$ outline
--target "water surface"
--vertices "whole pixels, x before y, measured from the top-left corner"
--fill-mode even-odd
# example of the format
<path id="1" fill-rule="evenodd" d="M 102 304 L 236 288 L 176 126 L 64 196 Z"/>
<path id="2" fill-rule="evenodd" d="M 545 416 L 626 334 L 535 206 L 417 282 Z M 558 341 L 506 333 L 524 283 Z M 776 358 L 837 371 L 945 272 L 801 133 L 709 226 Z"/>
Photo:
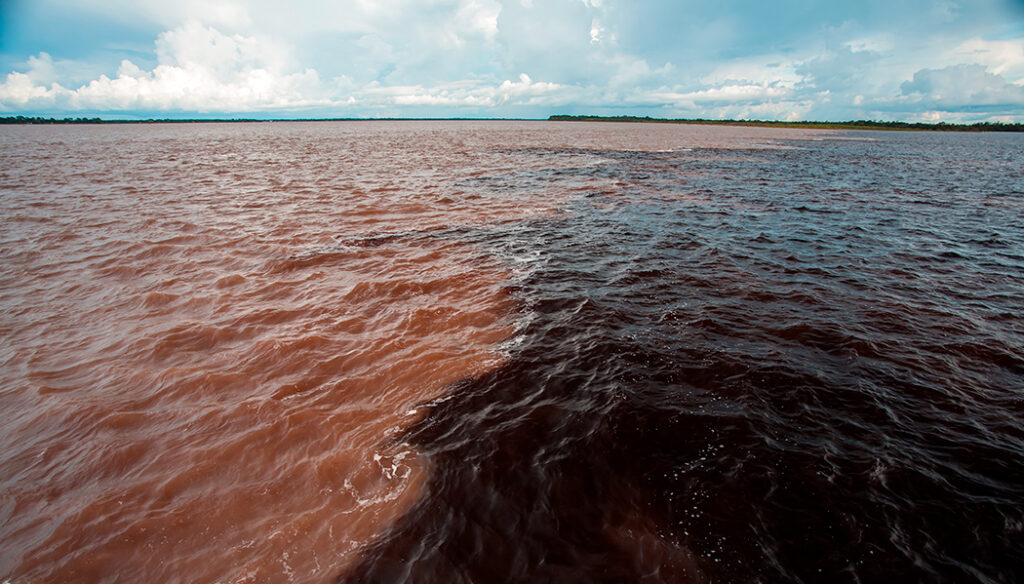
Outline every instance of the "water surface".
<path id="1" fill-rule="evenodd" d="M 8 419 L 0 430 L 0 577 L 17 582 L 660 581 L 1018 581 L 1024 561 L 1024 281 L 1024 142 L 1016 135 L 845 132 L 656 125 L 505 122 L 362 122 L 358 123 L 11 127 L 0 132 L 0 402 Z"/>

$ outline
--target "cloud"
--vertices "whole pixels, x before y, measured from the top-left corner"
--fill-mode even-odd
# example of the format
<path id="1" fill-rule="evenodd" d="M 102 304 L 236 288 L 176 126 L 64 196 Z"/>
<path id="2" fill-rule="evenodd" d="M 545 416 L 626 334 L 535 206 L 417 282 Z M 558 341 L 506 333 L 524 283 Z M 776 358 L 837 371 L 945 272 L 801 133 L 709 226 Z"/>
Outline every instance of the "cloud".
<path id="1" fill-rule="evenodd" d="M 953 49 L 946 52 L 944 56 L 945 60 L 963 64 L 977 63 L 985 66 L 992 72 L 999 75 L 1010 76 L 1013 82 L 1017 84 L 1024 83 L 1024 39 L 1003 40 L 991 41 L 978 38 L 973 38 L 960 44 Z"/>
<path id="2" fill-rule="evenodd" d="M 456 10 L 455 19 L 457 30 L 466 31 L 473 35 L 478 35 L 487 41 L 494 38 L 498 32 L 497 20 L 501 9 L 500 5 L 492 1 L 469 0 L 461 3 Z"/>
<path id="3" fill-rule="evenodd" d="M 65 59 L 54 59 L 49 53 L 44 51 L 29 57 L 24 63 L 25 75 L 35 83 L 48 86 L 54 83 L 67 83 L 69 79 L 73 82 L 84 83 L 98 76 L 103 71 L 99 71 L 88 63 Z"/>
<path id="4" fill-rule="evenodd" d="M 114 78 L 103 75 L 73 90 L 56 83 L 52 58 L 44 53 L 29 59 L 27 73 L 11 72 L 0 86 L 0 110 L 14 111 L 32 108 L 43 111 L 116 111 L 225 113 L 230 112 L 291 111 L 315 109 L 332 110 L 338 115 L 372 111 L 376 108 L 405 106 L 493 108 L 507 105 L 522 106 L 559 105 L 579 96 L 577 88 L 532 79 L 524 72 L 515 80 L 470 79 L 430 85 L 383 85 L 375 80 L 359 86 L 347 78 L 324 84 L 315 69 L 296 69 L 288 46 L 265 37 L 225 34 L 212 27 L 192 22 L 161 34 L 155 43 L 158 66 L 145 71 L 130 60 L 123 60 Z"/>
<path id="5" fill-rule="evenodd" d="M 195 21 L 190 21 L 183 26 L 160 34 L 155 43 L 158 62 L 162 65 L 181 68 L 203 68 L 219 75 L 230 75 L 235 72 L 256 70 L 279 71 L 289 65 L 289 47 L 268 37 L 260 36 L 226 35 L 211 27 L 202 25 Z"/>
<path id="6" fill-rule="evenodd" d="M 507 104 L 524 105 L 551 105 L 564 102 L 572 96 L 573 88 L 552 83 L 542 82 L 535 82 L 523 73 L 518 81 L 506 80 L 497 85 L 467 82 L 430 88 L 418 87 L 380 87 L 367 89 L 361 97 L 362 101 L 375 105 L 390 105 L 494 107 Z"/>
<path id="7" fill-rule="evenodd" d="M 650 98 L 657 102 L 671 104 L 679 106 L 714 105 L 739 103 L 748 104 L 759 103 L 772 100 L 786 99 L 791 96 L 791 91 L 786 87 L 776 84 L 767 84 L 735 83 L 718 87 L 686 92 L 663 91 L 650 93 Z"/>
<path id="8" fill-rule="evenodd" d="M 862 90 L 866 83 L 872 83 L 872 80 L 866 78 L 878 74 L 874 66 L 883 57 L 880 53 L 869 50 L 853 50 L 847 45 L 837 50 L 828 52 L 804 62 L 796 68 L 796 72 L 803 76 L 806 83 L 811 83 L 818 87 L 827 88 L 834 91 L 855 88 Z"/>
<path id="9" fill-rule="evenodd" d="M 564 112 L 596 112 L 685 117 L 764 116 L 790 118 L 798 114 L 820 119 L 901 118 L 978 99 L 977 108 L 1007 105 L 998 114 L 1024 118 L 1015 87 L 1024 85 L 1024 40 L 1006 20 L 1005 0 L 977 0 L 969 7 L 958 0 L 883 0 L 810 6 L 800 0 L 780 0 L 779 6 L 744 0 L 726 0 L 720 5 L 654 0 L 628 4 L 625 0 L 301 0 L 286 4 L 267 0 L 37 0 L 30 4 L 42 31 L 59 30 L 49 25 L 72 12 L 89 18 L 89 42 L 59 46 L 60 35 L 46 33 L 37 44 L 25 35 L 18 36 L 26 51 L 0 53 L 9 75 L 0 74 L 0 112 L 80 112 L 239 114 L 331 116 L 402 115 L 544 116 Z"/>
<path id="10" fill-rule="evenodd" d="M 45 86 L 37 85 L 26 73 L 12 72 L 7 77 L 5 81 L 0 87 L 0 104 L 8 111 L 16 111 L 42 103 L 54 103 L 56 94 L 60 89 L 56 84 L 49 89 Z"/>
<path id="11" fill-rule="evenodd" d="M 923 69 L 916 72 L 912 80 L 904 82 L 901 86 L 902 96 L 912 103 L 924 105 L 932 109 L 974 109 L 992 106 L 1013 106 L 1024 109 L 1024 86 L 1011 84 L 1001 76 L 987 71 L 984 66 L 976 64 L 950 66 L 940 69 Z"/>
<path id="12" fill-rule="evenodd" d="M 767 54 L 738 59 L 732 59 L 718 65 L 711 71 L 702 76 L 699 80 L 701 84 L 713 86 L 727 84 L 745 83 L 763 85 L 773 85 L 793 87 L 804 81 L 804 74 L 799 71 L 799 62 L 791 56 L 775 54 Z"/>
<path id="13" fill-rule="evenodd" d="M 160 35 L 156 42 L 157 66 L 150 71 L 142 70 L 130 60 L 123 60 L 114 79 L 103 75 L 75 89 L 68 89 L 56 82 L 46 83 L 47 70 L 52 61 L 45 53 L 29 59 L 30 71 L 26 73 L 11 72 L 0 86 L 0 107 L 10 110 L 16 107 L 63 111 L 81 110 L 104 111 L 162 111 L 171 110 L 205 112 L 218 111 L 247 111 L 276 108 L 290 109 L 315 105 L 324 102 L 318 97 L 319 80 L 315 69 L 287 72 L 287 48 L 266 38 L 224 34 L 213 28 L 191 22 Z"/>

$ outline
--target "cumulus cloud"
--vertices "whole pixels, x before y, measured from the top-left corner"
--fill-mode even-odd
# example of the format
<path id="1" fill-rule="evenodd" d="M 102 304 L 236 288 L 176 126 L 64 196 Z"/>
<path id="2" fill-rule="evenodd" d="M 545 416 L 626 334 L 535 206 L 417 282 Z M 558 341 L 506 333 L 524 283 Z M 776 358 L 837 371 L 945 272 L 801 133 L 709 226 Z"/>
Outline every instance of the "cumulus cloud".
<path id="1" fill-rule="evenodd" d="M 69 89 L 55 82 L 46 85 L 37 64 L 46 60 L 45 54 L 30 60 L 31 70 L 27 73 L 11 72 L 0 86 L 0 105 L 38 108 L 44 110 L 123 110 L 174 110 L 204 112 L 232 110 L 246 111 L 277 108 L 285 109 L 315 105 L 323 100 L 317 100 L 319 79 L 314 69 L 286 72 L 287 52 L 270 39 L 224 34 L 211 27 L 191 22 L 160 35 L 156 42 L 157 66 L 150 71 L 142 70 L 130 60 L 123 60 L 114 78 L 103 75 L 75 89 Z"/>
<path id="2" fill-rule="evenodd" d="M 521 74 L 518 81 L 506 80 L 496 85 L 468 81 L 427 88 L 420 86 L 371 86 L 362 91 L 358 100 L 369 105 L 494 107 L 507 104 L 524 105 L 550 105 L 562 102 L 571 97 L 572 88 L 553 83 L 535 82 L 526 74 Z"/>
<path id="3" fill-rule="evenodd" d="M 27 63 L 29 70 L 26 76 L 33 81 L 41 83 L 48 84 L 56 82 L 60 77 L 57 72 L 55 63 L 50 55 L 46 52 L 42 52 L 38 55 L 29 57 Z"/>
<path id="4" fill-rule="evenodd" d="M 315 69 L 296 69 L 288 46 L 265 37 L 223 33 L 211 27 L 192 22 L 161 34 L 155 42 L 158 65 L 146 71 L 131 61 L 123 60 L 114 77 L 103 75 L 77 88 L 67 88 L 55 82 L 53 58 L 44 53 L 29 59 L 27 73 L 11 72 L 0 86 L 0 109 L 10 111 L 31 108 L 46 111 L 160 111 L 212 113 L 334 109 L 337 115 L 371 111 L 375 108 L 401 106 L 494 108 L 506 105 L 526 106 L 559 105 L 579 96 L 576 88 L 554 83 L 534 80 L 524 72 L 515 80 L 473 79 L 426 85 L 384 85 L 375 80 L 359 86 L 346 77 L 324 83 Z M 484 34 L 488 23 L 477 23 Z"/>
<path id="5" fill-rule="evenodd" d="M 160 34 L 155 43 L 158 62 L 162 65 L 177 67 L 203 67 L 216 74 L 224 75 L 243 70 L 261 69 L 271 71 L 280 71 L 288 65 L 290 47 L 269 37 L 259 36 L 227 35 L 210 26 L 204 26 L 195 21 L 191 21 L 182 26 Z"/>
<path id="6" fill-rule="evenodd" d="M 1024 86 L 1010 84 L 1002 76 L 989 72 L 981 64 L 951 66 L 940 69 L 924 69 L 916 72 L 911 80 L 904 82 L 901 86 L 902 95 L 915 103 L 920 103 L 932 108 L 981 108 L 991 106 L 1011 106 L 1024 107 Z"/>
<path id="7" fill-rule="evenodd" d="M 666 103 L 680 106 L 713 105 L 737 103 L 758 103 L 771 100 L 786 99 L 792 93 L 789 89 L 776 84 L 762 84 L 740 83 L 686 92 L 664 91 L 651 93 L 650 97 L 657 102 Z"/>
<path id="8" fill-rule="evenodd" d="M 733 84 L 719 87 L 689 91 L 658 90 L 639 93 L 633 96 L 630 102 L 656 108 L 662 116 L 682 118 L 726 119 L 763 119 L 795 121 L 809 119 L 808 115 L 815 102 L 789 89 L 751 84 Z"/>
<path id="9" fill-rule="evenodd" d="M 836 50 L 823 53 L 800 64 L 794 71 L 807 83 L 813 83 L 816 87 L 828 88 L 833 91 L 856 88 L 860 91 L 865 91 L 865 85 L 872 85 L 876 82 L 872 77 L 877 75 L 877 70 L 874 66 L 882 57 L 881 53 L 867 49 L 855 50 L 849 46 L 844 46 Z"/>
<path id="10" fill-rule="evenodd" d="M 959 64 L 980 64 L 985 66 L 993 73 L 1009 77 L 1015 84 L 1024 84 L 1024 39 L 1002 40 L 991 41 L 978 38 L 974 38 L 963 42 L 945 53 L 945 59 Z"/>
<path id="11" fill-rule="evenodd" d="M 804 74 L 799 71 L 799 62 L 791 56 L 769 54 L 730 60 L 720 64 L 700 78 L 701 84 L 711 86 L 730 84 L 737 84 L 772 85 L 784 87 L 793 87 L 804 81 Z"/>

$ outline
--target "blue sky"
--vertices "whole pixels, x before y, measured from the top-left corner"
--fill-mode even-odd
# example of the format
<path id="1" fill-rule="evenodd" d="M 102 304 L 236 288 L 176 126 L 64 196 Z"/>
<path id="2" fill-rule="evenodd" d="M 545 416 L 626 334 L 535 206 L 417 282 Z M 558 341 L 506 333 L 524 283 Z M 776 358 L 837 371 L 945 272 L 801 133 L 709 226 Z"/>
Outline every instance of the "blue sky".
<path id="1" fill-rule="evenodd" d="M 1024 0 L 866 0 L 857 2 L 734 0 L 333 0 L 0 0 L 0 115 L 146 117 L 545 117 L 556 113 L 796 120 L 1024 121 Z"/>

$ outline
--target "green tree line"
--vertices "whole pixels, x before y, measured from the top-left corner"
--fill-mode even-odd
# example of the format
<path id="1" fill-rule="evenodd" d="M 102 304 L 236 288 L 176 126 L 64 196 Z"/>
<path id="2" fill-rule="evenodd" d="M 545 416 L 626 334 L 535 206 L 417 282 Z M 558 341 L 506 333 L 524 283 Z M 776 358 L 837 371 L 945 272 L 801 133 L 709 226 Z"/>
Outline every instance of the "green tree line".
<path id="1" fill-rule="evenodd" d="M 1024 124 L 1017 123 L 983 122 L 971 124 L 949 124 L 944 122 L 932 123 L 861 120 L 840 122 L 804 121 L 788 122 L 780 121 L 742 120 L 685 119 L 668 119 L 633 116 L 554 115 L 549 117 L 549 121 L 584 121 L 662 123 L 722 125 L 832 129 L 874 129 L 897 130 L 950 131 L 997 132 L 1024 132 Z"/>

